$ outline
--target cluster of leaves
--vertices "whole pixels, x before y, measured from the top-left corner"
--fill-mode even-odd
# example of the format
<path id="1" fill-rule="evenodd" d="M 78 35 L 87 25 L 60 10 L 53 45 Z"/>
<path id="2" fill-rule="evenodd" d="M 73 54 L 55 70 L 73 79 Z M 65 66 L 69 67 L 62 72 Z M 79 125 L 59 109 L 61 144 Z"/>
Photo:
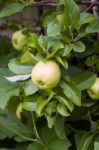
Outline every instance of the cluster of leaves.
<path id="1" fill-rule="evenodd" d="M 98 125 L 98 118 L 99 114 L 98 111 L 99 107 L 98 102 L 91 99 L 88 95 L 86 91 L 93 83 L 98 75 L 99 71 L 99 53 L 98 49 L 99 45 L 98 41 L 96 39 L 96 32 L 99 32 L 99 17 L 94 17 L 94 15 L 90 13 L 84 12 L 80 12 L 79 6 L 75 2 L 74 0 L 62 0 L 58 1 L 58 8 L 50 9 L 45 13 L 41 19 L 41 21 L 43 17 L 43 26 L 46 34 L 37 35 L 37 33 L 33 33 L 29 34 L 31 30 L 25 29 L 23 32 L 23 34 L 27 35 L 28 44 L 27 45 L 20 54 L 19 57 L 11 59 L 8 64 L 9 70 L 5 68 L 0 68 L 0 106 L 1 110 L 0 117 L 0 125 L 1 123 L 0 132 L 0 139 L 11 138 L 18 142 L 27 142 L 25 148 L 22 143 L 14 149 L 23 149 L 32 150 L 30 149 L 39 150 L 60 150 L 64 150 L 69 149 L 69 147 L 79 150 L 93 150 L 93 149 L 97 150 L 99 145 L 98 138 L 99 138 Z M 31 80 L 31 72 L 34 65 L 39 61 L 47 59 L 56 60 L 60 66 L 61 70 L 61 80 L 59 84 L 55 89 L 51 90 L 39 90 L 36 86 Z M 13 14 L 27 7 L 27 3 L 14 3 L 5 7 L 0 13 L 0 18 L 2 18 Z M 17 116 L 20 120 L 16 119 L 16 112 L 18 112 Z M 29 144 L 28 141 L 32 142 L 34 143 Z M 19 109 L 20 103 L 21 105 L 21 109 Z"/>

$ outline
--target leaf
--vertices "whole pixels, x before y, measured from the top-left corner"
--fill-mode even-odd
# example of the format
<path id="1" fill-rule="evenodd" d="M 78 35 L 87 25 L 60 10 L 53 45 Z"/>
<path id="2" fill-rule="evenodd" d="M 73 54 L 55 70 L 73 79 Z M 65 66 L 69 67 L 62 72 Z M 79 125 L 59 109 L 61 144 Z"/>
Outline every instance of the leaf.
<path id="1" fill-rule="evenodd" d="M 10 4 L 6 6 L 1 10 L 0 14 L 0 18 L 6 17 L 14 14 L 15 13 L 16 13 L 23 10 L 26 6 L 26 5 L 19 3 L 14 3 Z"/>
<path id="2" fill-rule="evenodd" d="M 71 81 L 64 80 L 66 81 L 64 82 L 62 81 L 60 85 L 63 91 L 66 96 L 67 97 L 71 99 L 73 103 L 79 106 L 81 106 L 81 93 L 79 89 L 77 88 L 76 84 Z"/>
<path id="3" fill-rule="evenodd" d="M 19 59 L 13 59 L 9 62 L 8 66 L 10 70 L 16 74 L 22 75 L 23 74 L 31 74 L 32 69 L 33 67 L 29 65 L 23 64 L 20 63 Z"/>
<path id="4" fill-rule="evenodd" d="M 70 114 L 66 108 L 64 104 L 60 103 L 59 103 L 56 108 L 59 114 L 65 117 L 70 116 Z"/>
<path id="5" fill-rule="evenodd" d="M 81 13 L 80 14 L 80 19 L 76 26 L 78 30 L 79 29 L 80 29 L 82 25 L 92 22 L 94 18 L 93 14 L 83 12 Z"/>
<path id="6" fill-rule="evenodd" d="M 55 127 L 55 131 L 57 135 L 61 140 L 65 140 L 66 139 L 65 132 L 64 120 L 63 117 L 59 116 L 56 118 Z"/>
<path id="7" fill-rule="evenodd" d="M 44 60 L 44 58 L 39 52 L 37 53 L 34 55 L 35 54 L 31 54 L 32 59 L 37 62 L 40 61 Z"/>
<path id="8" fill-rule="evenodd" d="M 44 53 L 44 48 L 43 50 L 40 44 L 39 40 L 36 34 L 32 34 L 34 35 L 31 37 L 31 42 L 34 42 L 32 43 L 36 46 L 35 47 L 39 53 L 42 53 L 40 54 Z"/>
<path id="9" fill-rule="evenodd" d="M 41 47 L 43 50 L 43 51 L 47 51 L 47 44 L 48 40 L 46 36 L 40 35 L 39 40 L 38 38 L 39 42 L 39 43 Z"/>
<path id="10" fill-rule="evenodd" d="M 32 58 L 32 54 L 28 51 L 27 51 L 22 55 L 21 59 L 21 63 L 32 62 L 35 60 Z"/>
<path id="11" fill-rule="evenodd" d="M 37 100 L 37 104 L 36 111 L 38 115 L 42 115 L 41 114 L 44 108 L 47 104 L 53 97 L 55 93 L 52 91 L 51 90 L 47 99 L 43 98 L 42 96 L 38 98 L 40 99 Z"/>
<path id="12" fill-rule="evenodd" d="M 31 95 L 37 92 L 38 91 L 38 87 L 31 81 L 33 80 L 30 80 L 26 82 L 23 88 L 24 92 L 26 96 Z"/>
<path id="13" fill-rule="evenodd" d="M 92 85 L 96 78 L 96 74 L 95 74 L 91 72 L 87 72 L 83 73 L 79 75 L 74 77 L 74 81 L 76 82 L 77 86 L 81 91 L 87 89 Z"/>
<path id="14" fill-rule="evenodd" d="M 68 62 L 67 61 L 62 59 L 61 57 L 57 56 L 56 58 L 59 63 L 66 69 L 68 69 Z"/>
<path id="15" fill-rule="evenodd" d="M 94 142 L 94 150 L 99 150 L 99 142 Z"/>
<path id="16" fill-rule="evenodd" d="M 51 128 L 54 126 L 56 120 L 56 116 L 50 116 L 47 114 L 45 114 L 46 120 L 47 118 L 48 127 Z"/>
<path id="17" fill-rule="evenodd" d="M 92 33 L 99 32 L 99 17 L 98 17 L 92 21 L 87 27 L 86 29 L 86 33 Z"/>
<path id="18" fill-rule="evenodd" d="M 68 44 L 67 46 L 66 44 L 62 55 L 64 56 L 68 56 L 72 50 L 73 48 L 73 44 Z"/>
<path id="19" fill-rule="evenodd" d="M 48 150 L 69 150 L 70 144 L 71 143 L 67 140 L 65 140 L 53 139 L 49 144 L 48 148 L 50 149 Z"/>
<path id="20" fill-rule="evenodd" d="M 84 43 L 80 42 L 82 41 L 78 41 L 74 43 L 73 46 L 73 50 L 76 52 L 84 52 L 85 51 L 85 47 Z"/>
<path id="21" fill-rule="evenodd" d="M 56 103 L 53 101 L 48 103 L 45 111 L 47 115 L 48 114 L 50 116 L 52 116 L 53 113 L 56 112 Z"/>
<path id="22" fill-rule="evenodd" d="M 4 109 L 6 106 L 8 102 L 12 96 L 18 96 L 20 91 L 20 83 L 12 83 L 8 81 L 3 77 L 2 73 L 2 71 L 4 75 L 5 73 L 7 76 L 7 70 L 5 69 L 0 69 L 0 74 L 1 72 L 0 77 L 0 108 Z"/>
<path id="23" fill-rule="evenodd" d="M 36 110 L 37 102 L 25 102 L 23 103 L 22 104 L 22 108 L 24 108 L 26 110 L 31 111 L 35 111 Z"/>
<path id="24" fill-rule="evenodd" d="M 58 52 L 56 51 L 58 50 L 64 49 L 64 46 L 62 42 L 58 40 L 50 39 L 49 39 L 47 47 L 48 51 L 50 48 L 53 48 L 53 53 Z M 54 51 L 55 51 L 56 52 L 54 52 Z"/>
<path id="25" fill-rule="evenodd" d="M 74 0 L 65 0 L 64 3 L 65 6 L 64 11 L 63 18 L 62 16 L 61 23 L 62 25 L 66 25 L 66 27 L 72 26 L 70 27 L 75 28 L 75 26 L 79 20 L 80 16 L 80 11 L 78 6 L 75 2 Z"/>
<path id="26" fill-rule="evenodd" d="M 80 131 L 76 132 L 74 136 L 75 140 L 75 145 L 77 150 L 78 150 L 79 146 L 83 136 L 86 132 L 82 130 L 83 131 Z"/>
<path id="27" fill-rule="evenodd" d="M 72 111 L 74 107 L 72 102 L 71 99 L 67 98 L 69 97 L 56 96 L 56 99 L 60 101 L 59 102 L 64 104 L 69 111 L 72 112 Z"/>
<path id="28" fill-rule="evenodd" d="M 8 81 L 12 82 L 23 81 L 31 77 L 31 75 L 29 74 L 25 74 L 27 75 L 18 75 L 9 77 L 5 77 Z"/>
<path id="29" fill-rule="evenodd" d="M 96 55 L 97 54 L 93 55 L 92 55 L 88 57 L 87 58 L 85 62 L 86 65 L 89 66 L 93 66 L 97 63 L 98 59 Z"/>
<path id="30" fill-rule="evenodd" d="M 10 115 L 8 111 L 3 111 L 1 112 L 0 110 L 0 123 L 2 126 L 2 130 L 5 129 L 3 132 L 6 134 L 8 131 L 10 133 L 11 137 L 15 137 L 13 138 L 20 137 L 21 139 L 21 141 L 28 140 L 24 137 L 28 137 L 27 138 L 31 136 L 31 129 L 29 128 L 18 120 L 18 119 Z M 24 136 L 21 136 L 22 135 Z"/>
<path id="31" fill-rule="evenodd" d="M 63 48 L 64 50 L 64 46 L 63 43 L 58 40 L 49 40 L 48 42 L 47 49 L 48 49 L 48 53 L 47 57 L 48 59 L 54 57 L 57 52 L 62 50 Z M 51 52 L 49 52 L 50 51 L 51 49 Z"/>
<path id="32" fill-rule="evenodd" d="M 58 22 L 52 21 L 54 22 L 51 22 L 48 26 L 47 31 L 47 35 L 50 36 L 56 36 L 60 35 L 60 30 Z"/>
<path id="33" fill-rule="evenodd" d="M 28 150 L 44 150 L 44 147 L 41 145 L 37 143 L 32 143 L 31 145 L 30 143 L 27 149 Z"/>
<path id="34" fill-rule="evenodd" d="M 82 137 L 82 138 L 79 145 L 78 150 L 88 150 L 88 148 L 90 144 L 93 137 L 93 134 L 92 134 L 88 132 L 89 133 L 86 132 Z"/>

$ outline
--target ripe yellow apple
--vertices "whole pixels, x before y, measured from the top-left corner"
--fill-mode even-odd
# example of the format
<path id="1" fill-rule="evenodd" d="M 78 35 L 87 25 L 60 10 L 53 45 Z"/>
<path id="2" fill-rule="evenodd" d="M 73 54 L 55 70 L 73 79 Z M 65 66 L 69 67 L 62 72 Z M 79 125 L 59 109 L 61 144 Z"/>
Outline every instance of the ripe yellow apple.
<path id="1" fill-rule="evenodd" d="M 55 61 L 49 60 L 47 61 L 41 61 L 36 64 L 33 68 L 31 75 L 32 81 L 41 89 L 52 89 L 59 83 L 61 75 L 61 72 L 59 66 Z"/>
<path id="2" fill-rule="evenodd" d="M 95 100 L 99 100 L 99 78 L 98 76 L 93 84 L 87 91 L 90 97 Z"/>
<path id="3" fill-rule="evenodd" d="M 19 31 L 14 32 L 12 36 L 12 44 L 15 49 L 20 51 L 23 50 L 27 43 L 27 36 L 22 33 L 22 30 L 17 30 Z"/>

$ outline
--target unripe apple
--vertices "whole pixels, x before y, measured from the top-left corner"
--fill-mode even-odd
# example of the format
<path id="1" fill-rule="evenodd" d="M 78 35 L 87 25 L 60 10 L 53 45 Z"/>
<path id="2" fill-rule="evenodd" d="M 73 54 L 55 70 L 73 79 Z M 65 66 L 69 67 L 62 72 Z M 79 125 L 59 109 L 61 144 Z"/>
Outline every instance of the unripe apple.
<path id="1" fill-rule="evenodd" d="M 16 115 L 18 119 L 21 119 L 22 108 L 22 104 L 20 103 L 19 103 L 16 110 Z"/>
<path id="2" fill-rule="evenodd" d="M 61 74 L 59 66 L 55 61 L 49 60 L 47 61 L 41 61 L 36 64 L 33 68 L 31 76 L 33 82 L 41 89 L 54 89 L 52 88 L 56 87 L 60 80 Z"/>
<path id="3" fill-rule="evenodd" d="M 90 97 L 95 100 L 99 100 L 99 79 L 98 76 L 93 84 L 87 91 Z"/>
<path id="4" fill-rule="evenodd" d="M 17 30 L 19 31 L 14 32 L 12 36 L 12 44 L 15 49 L 20 51 L 20 50 L 24 49 L 25 45 L 26 47 L 27 41 L 27 36 L 22 33 L 22 30 Z"/>

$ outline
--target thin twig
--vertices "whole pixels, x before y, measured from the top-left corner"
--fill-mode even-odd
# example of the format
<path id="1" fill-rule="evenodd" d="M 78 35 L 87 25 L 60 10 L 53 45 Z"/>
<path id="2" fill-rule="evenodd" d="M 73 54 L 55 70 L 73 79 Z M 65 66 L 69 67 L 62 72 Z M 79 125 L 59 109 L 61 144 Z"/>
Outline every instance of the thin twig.
<path id="1" fill-rule="evenodd" d="M 17 135 L 24 139 L 28 141 L 38 142 L 38 140 L 37 139 L 33 139 L 28 137 L 26 137 L 20 133 L 18 132 L 14 129 L 10 127 L 3 124 L 3 126 L 14 133 L 16 133 L 16 135 Z"/>
<path id="2" fill-rule="evenodd" d="M 34 114 L 31 112 L 33 124 L 35 132 L 37 139 L 41 145 L 42 144 L 44 147 L 45 145 L 40 137 L 36 126 Z"/>

